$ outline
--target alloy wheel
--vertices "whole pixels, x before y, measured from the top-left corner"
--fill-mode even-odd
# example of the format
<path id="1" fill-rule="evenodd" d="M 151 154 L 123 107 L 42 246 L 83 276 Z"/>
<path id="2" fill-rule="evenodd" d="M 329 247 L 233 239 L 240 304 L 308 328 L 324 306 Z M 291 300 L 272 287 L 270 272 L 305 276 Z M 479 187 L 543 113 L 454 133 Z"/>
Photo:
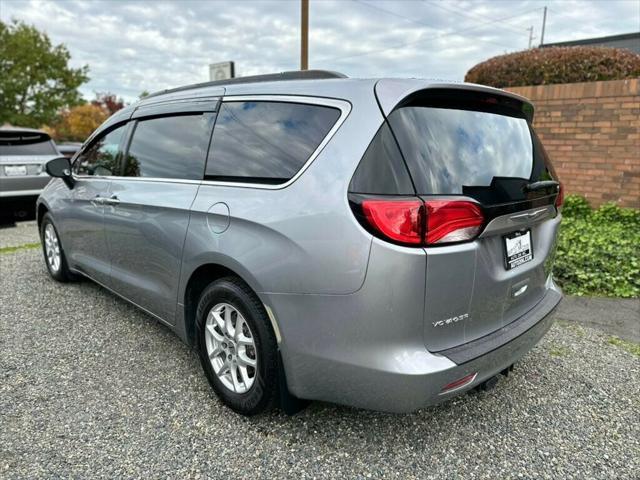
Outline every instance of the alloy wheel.
<path id="1" fill-rule="evenodd" d="M 247 392 L 253 385 L 257 374 L 257 351 L 252 331 L 242 314 L 234 307 L 227 303 L 219 303 L 210 310 L 205 323 L 205 338 L 208 357 L 214 372 L 223 385 L 232 392 L 242 394 Z"/>
<path id="2" fill-rule="evenodd" d="M 60 247 L 57 235 L 52 224 L 48 223 L 45 227 L 44 233 L 45 251 L 48 265 L 53 272 L 58 272 L 61 265 L 61 256 Z"/>

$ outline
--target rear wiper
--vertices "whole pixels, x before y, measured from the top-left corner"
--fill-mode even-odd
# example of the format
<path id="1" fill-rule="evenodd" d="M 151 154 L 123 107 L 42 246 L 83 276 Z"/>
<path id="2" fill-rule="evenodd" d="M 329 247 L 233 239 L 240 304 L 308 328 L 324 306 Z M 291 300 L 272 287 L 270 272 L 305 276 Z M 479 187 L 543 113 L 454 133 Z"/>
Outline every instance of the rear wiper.
<path id="1" fill-rule="evenodd" d="M 560 183 L 556 181 L 552 180 L 545 180 L 543 181 L 539 181 L 528 184 L 523 187 L 524 192 L 531 192 L 549 189 L 553 188 L 556 192 L 560 187 Z"/>

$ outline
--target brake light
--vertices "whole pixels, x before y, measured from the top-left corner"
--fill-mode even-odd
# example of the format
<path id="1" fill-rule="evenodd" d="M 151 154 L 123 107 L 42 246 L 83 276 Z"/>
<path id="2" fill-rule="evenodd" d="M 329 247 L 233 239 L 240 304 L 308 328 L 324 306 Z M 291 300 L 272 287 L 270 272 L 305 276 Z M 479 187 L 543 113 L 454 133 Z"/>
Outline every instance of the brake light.
<path id="1" fill-rule="evenodd" d="M 470 201 L 460 200 L 431 200 L 423 201 L 417 198 L 413 199 L 396 199 L 388 198 L 364 199 L 360 204 L 364 218 L 366 222 L 365 226 L 385 239 L 402 244 L 416 246 L 424 246 L 458 242 L 470 240 L 476 237 L 480 232 L 484 224 L 484 216 L 479 204 Z"/>
<path id="2" fill-rule="evenodd" d="M 425 202 L 427 213 L 426 244 L 448 243 L 469 240 L 475 237 L 480 231 L 484 222 L 484 217 L 481 209 L 477 204 L 469 201 L 430 200 Z"/>
<path id="3" fill-rule="evenodd" d="M 369 224 L 385 236 L 393 240 L 401 243 L 418 245 L 422 243 L 422 234 L 424 219 L 424 209 L 423 202 L 419 200 L 364 200 L 362 203 L 362 210 Z"/>
<path id="4" fill-rule="evenodd" d="M 556 198 L 555 203 L 556 208 L 559 208 L 563 206 L 564 200 L 564 187 L 562 183 L 560 183 L 559 186 L 558 193 Z"/>

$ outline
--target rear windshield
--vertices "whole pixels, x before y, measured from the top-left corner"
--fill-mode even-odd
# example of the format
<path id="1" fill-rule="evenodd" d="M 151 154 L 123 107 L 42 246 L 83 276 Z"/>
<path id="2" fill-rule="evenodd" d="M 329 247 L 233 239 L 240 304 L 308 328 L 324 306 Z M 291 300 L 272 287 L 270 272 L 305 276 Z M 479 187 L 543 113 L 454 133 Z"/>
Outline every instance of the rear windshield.
<path id="1" fill-rule="evenodd" d="M 2 132 L 0 135 L 0 155 L 56 155 L 58 154 L 49 138 L 45 134 L 12 132 Z"/>
<path id="2" fill-rule="evenodd" d="M 531 131 L 527 119 L 480 111 L 440 108 L 425 106 L 408 106 L 396 110 L 388 117 L 415 184 L 418 194 L 451 195 L 469 195 L 471 190 L 489 186 L 503 178 L 530 180 L 534 169 L 534 151 Z"/>

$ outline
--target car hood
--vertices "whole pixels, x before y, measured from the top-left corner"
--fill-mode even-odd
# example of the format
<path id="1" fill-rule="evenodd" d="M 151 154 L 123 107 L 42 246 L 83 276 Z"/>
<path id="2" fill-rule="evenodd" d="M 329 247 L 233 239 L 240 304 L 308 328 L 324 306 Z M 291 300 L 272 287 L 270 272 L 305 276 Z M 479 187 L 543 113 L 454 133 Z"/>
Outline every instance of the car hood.
<path id="1" fill-rule="evenodd" d="M 41 164 L 46 162 L 52 159 L 60 157 L 58 155 L 0 155 L 0 164 Z"/>

